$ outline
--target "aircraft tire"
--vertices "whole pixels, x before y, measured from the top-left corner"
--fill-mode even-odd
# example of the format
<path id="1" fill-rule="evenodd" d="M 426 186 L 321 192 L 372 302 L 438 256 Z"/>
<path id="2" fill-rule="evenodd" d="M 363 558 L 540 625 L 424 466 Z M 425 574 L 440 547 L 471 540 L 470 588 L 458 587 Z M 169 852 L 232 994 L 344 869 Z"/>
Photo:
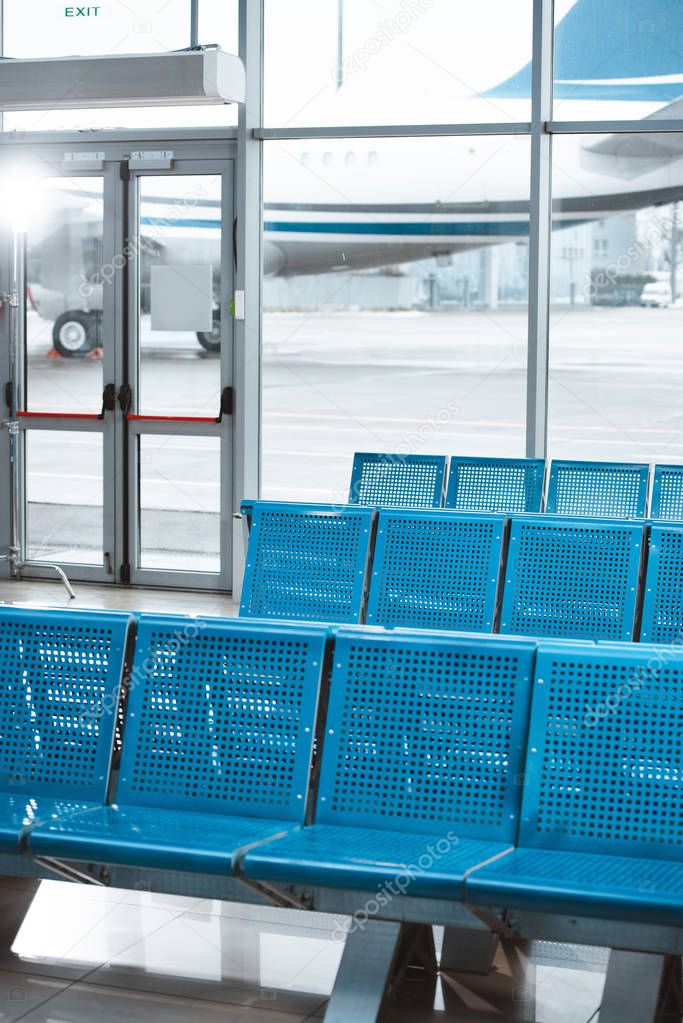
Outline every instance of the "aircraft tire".
<path id="1" fill-rule="evenodd" d="M 58 317 L 53 326 L 53 345 L 62 357 L 69 358 L 77 357 L 87 354 L 94 346 L 96 338 L 95 321 L 92 315 L 81 311 L 69 310 Z"/>
<path id="2" fill-rule="evenodd" d="M 200 345 L 208 352 L 219 352 L 221 347 L 221 323 L 220 312 L 216 310 L 213 317 L 213 330 L 210 332 L 197 332 L 197 339 Z"/>

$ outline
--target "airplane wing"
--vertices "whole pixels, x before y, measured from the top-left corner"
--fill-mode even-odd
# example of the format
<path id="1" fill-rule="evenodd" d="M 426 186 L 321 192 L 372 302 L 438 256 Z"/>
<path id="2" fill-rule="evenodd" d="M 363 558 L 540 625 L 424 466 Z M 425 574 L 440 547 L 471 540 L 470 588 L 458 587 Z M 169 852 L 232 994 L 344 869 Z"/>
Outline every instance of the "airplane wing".
<path id="1" fill-rule="evenodd" d="M 644 134 L 630 133 L 605 136 L 582 149 L 581 163 L 587 170 L 631 180 L 683 157 L 683 134 L 675 132 L 649 133 Z M 645 121 L 683 119 L 683 99 L 678 99 L 645 118 Z"/>

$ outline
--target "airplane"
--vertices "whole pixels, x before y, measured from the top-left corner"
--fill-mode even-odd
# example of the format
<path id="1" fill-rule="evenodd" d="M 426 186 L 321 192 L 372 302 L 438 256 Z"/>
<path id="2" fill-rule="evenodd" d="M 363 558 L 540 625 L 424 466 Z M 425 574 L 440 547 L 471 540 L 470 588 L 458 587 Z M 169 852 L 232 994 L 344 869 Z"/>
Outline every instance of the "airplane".
<path id="1" fill-rule="evenodd" d="M 514 157 L 505 161 L 504 175 L 485 166 L 502 141 L 492 136 L 395 140 L 380 147 L 372 138 L 322 142 L 297 141 L 270 148 L 265 168 L 264 269 L 267 276 L 290 276 L 370 269 L 432 258 L 448 259 L 453 253 L 527 240 L 529 229 L 529 141 L 520 137 Z M 578 120 L 683 118 L 683 4 L 646 0 L 623 6 L 616 21 L 611 5 L 590 0 L 576 0 L 556 27 L 555 98 Z M 659 132 L 646 135 L 572 136 L 554 176 L 554 230 L 602 220 L 622 212 L 671 203 L 683 198 L 683 137 Z M 103 282 L 98 281 L 97 256 L 101 217 L 96 195 L 65 189 L 53 195 L 48 231 L 33 252 L 28 277 L 33 305 L 40 316 L 53 322 L 53 345 L 62 356 L 80 356 L 98 344 Z M 217 264 L 219 239 L 218 199 L 198 198 L 190 218 L 164 219 L 163 206 L 177 201 L 170 195 L 144 196 L 141 209 L 141 283 L 143 310 L 152 262 Z M 490 102 L 518 121 L 526 120 L 532 81 L 530 63 L 486 92 L 470 97 L 463 123 L 490 121 Z M 363 75 L 341 85 L 339 103 L 362 102 Z M 200 344 L 210 352 L 220 347 L 220 319 L 216 308 L 213 331 L 196 335 Z M 453 169 L 471 165 L 477 170 L 468 178 L 458 177 L 455 196 Z M 680 45 L 658 46 L 660 38 L 679 41 Z"/>

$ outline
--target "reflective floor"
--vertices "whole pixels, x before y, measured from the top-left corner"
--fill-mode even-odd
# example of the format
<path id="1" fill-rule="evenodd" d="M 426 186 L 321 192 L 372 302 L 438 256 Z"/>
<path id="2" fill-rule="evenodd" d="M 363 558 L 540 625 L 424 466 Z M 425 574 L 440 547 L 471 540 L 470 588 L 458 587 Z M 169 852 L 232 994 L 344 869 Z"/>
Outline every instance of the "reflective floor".
<path id="1" fill-rule="evenodd" d="M 338 919 L 324 915 L 122 890 L 88 887 L 57 881 L 42 882 L 36 893 L 31 881 L 0 877 L 0 1020 L 36 1023 L 186 1023 L 294 1023 L 323 1017 L 343 950 Z M 585 1023 L 596 1021 L 604 982 L 605 957 L 602 951 L 537 945 L 530 951 L 534 967 L 521 974 L 512 970 L 502 950 L 489 977 L 444 972 L 434 986 L 399 1001 L 389 1018 L 397 1023 L 457 1020 L 466 1023 L 506 1023 L 515 1019 L 543 1023 Z M 232 615 L 236 609 L 229 596 L 77 585 L 75 606 L 152 610 Z M 63 606 L 70 603 L 59 582 L 0 583 L 0 601 Z M 529 999 L 535 971 L 536 1005 Z M 442 935 L 437 929 L 437 951 Z"/>
<path id="2" fill-rule="evenodd" d="M 117 1021 L 222 1021 L 226 1023 L 291 1023 L 322 1017 L 342 953 L 342 943 L 333 935 L 340 921 L 323 915 L 109 889 L 86 888 L 60 882 L 43 882 L 35 896 L 17 880 L 0 881 L 0 906 L 5 924 L 18 896 L 29 908 L 11 952 L 0 954 L 0 1020 L 40 1023 L 107 1023 Z M 400 1000 L 390 1018 L 397 1021 L 463 1020 L 467 1023 L 533 1019 L 541 1023 L 585 1023 L 596 1018 L 604 978 L 600 953 L 579 967 L 565 948 L 539 949 L 538 962 L 556 960 L 552 965 L 536 965 L 536 1014 L 529 1016 L 529 990 L 510 982 L 505 956 L 499 955 L 495 972 L 488 977 L 447 973 L 420 999 Z"/>

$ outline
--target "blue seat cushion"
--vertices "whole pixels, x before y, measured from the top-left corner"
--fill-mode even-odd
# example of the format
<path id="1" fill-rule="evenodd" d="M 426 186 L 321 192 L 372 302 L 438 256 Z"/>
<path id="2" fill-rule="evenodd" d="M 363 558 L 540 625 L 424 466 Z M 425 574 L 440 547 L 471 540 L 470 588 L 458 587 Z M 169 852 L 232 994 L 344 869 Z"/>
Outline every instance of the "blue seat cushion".
<path id="1" fill-rule="evenodd" d="M 454 833 L 433 835 L 324 825 L 315 825 L 286 835 L 247 852 L 242 863 L 242 872 L 249 879 L 326 887 L 374 890 L 386 885 L 391 893 L 391 883 L 407 894 L 429 898 L 461 899 L 465 872 L 508 848 L 508 844 L 457 838 Z"/>
<path id="2" fill-rule="evenodd" d="M 234 853 L 242 847 L 278 834 L 293 827 L 291 822 L 137 806 L 101 806 L 96 810 L 76 816 L 67 816 L 35 828 L 29 834 L 29 853 L 71 860 L 225 875 L 231 872 Z"/>
<path id="3" fill-rule="evenodd" d="M 46 822 L 63 814 L 75 814 L 99 807 L 100 803 L 41 796 L 33 798 L 21 793 L 0 792 L 0 850 L 4 852 L 19 852 L 22 838 L 37 823 Z"/>
<path id="4" fill-rule="evenodd" d="M 473 904 L 585 916 L 683 926 L 683 861 L 581 853 L 540 849 L 520 848 L 489 865 L 474 871 L 467 879 L 465 899 Z"/>

